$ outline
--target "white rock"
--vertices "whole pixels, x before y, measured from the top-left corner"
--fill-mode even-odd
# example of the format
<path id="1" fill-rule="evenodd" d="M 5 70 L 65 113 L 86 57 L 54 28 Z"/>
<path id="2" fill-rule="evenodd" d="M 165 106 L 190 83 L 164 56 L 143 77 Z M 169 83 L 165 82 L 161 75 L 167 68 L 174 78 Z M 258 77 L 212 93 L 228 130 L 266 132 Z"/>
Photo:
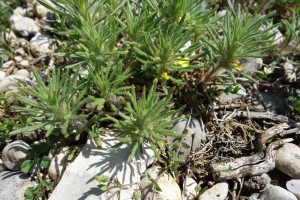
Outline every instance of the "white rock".
<path id="1" fill-rule="evenodd" d="M 282 33 L 278 30 L 277 30 L 273 40 L 274 40 L 273 43 L 274 45 L 278 45 L 282 43 L 284 40 L 285 39 Z"/>
<path id="2" fill-rule="evenodd" d="M 191 41 L 189 41 L 182 47 L 181 47 L 179 51 L 182 52 L 189 48 L 191 45 Z"/>
<path id="3" fill-rule="evenodd" d="M 256 63 L 260 65 L 263 65 L 263 59 L 261 58 L 256 58 Z"/>
<path id="4" fill-rule="evenodd" d="M 200 147 L 201 143 L 202 142 L 206 140 L 206 134 L 205 127 L 203 123 L 200 124 L 199 120 L 193 118 L 192 117 L 190 121 L 187 125 L 188 120 L 177 122 L 172 129 L 175 133 L 179 134 L 183 134 L 185 132 L 183 132 L 185 127 L 187 128 L 187 132 L 181 140 L 184 143 L 190 147 L 188 148 L 185 146 L 180 146 L 179 148 L 179 152 L 178 156 L 184 160 L 185 160 L 190 153 L 195 151 Z M 170 139 L 172 143 L 179 140 L 176 138 L 177 139 L 171 138 L 173 139 Z"/>
<path id="5" fill-rule="evenodd" d="M 2 152 L 2 160 L 5 166 L 9 169 L 13 171 L 20 171 L 22 162 L 27 159 L 27 150 L 29 149 L 29 145 L 26 143 L 20 140 L 17 140 L 13 142 L 6 145 Z"/>
<path id="6" fill-rule="evenodd" d="M 263 181 L 267 187 L 268 186 L 270 185 L 272 180 L 268 174 L 265 173 L 260 176 L 263 180 Z"/>
<path id="7" fill-rule="evenodd" d="M 51 179 L 55 181 L 59 180 L 61 177 L 69 162 L 71 161 L 68 161 L 68 149 L 70 148 L 65 147 L 64 148 L 60 148 L 55 156 L 54 157 L 51 153 L 49 156 L 49 157 L 51 160 L 50 165 L 48 169 L 48 174 Z"/>
<path id="8" fill-rule="evenodd" d="M 37 3 L 35 7 L 35 13 L 36 13 L 38 17 L 43 18 L 48 16 L 46 15 L 50 15 L 52 12 L 44 6 L 39 3 Z"/>
<path id="9" fill-rule="evenodd" d="M 292 193 L 286 190 L 285 189 L 278 186 L 271 185 L 261 192 L 257 199 L 258 200 L 297 200 L 296 196 Z M 253 197 L 252 199 L 254 199 Z"/>
<path id="10" fill-rule="evenodd" d="M 19 15 L 13 15 L 10 19 L 12 23 L 12 28 L 16 31 L 20 33 L 23 37 L 26 37 L 30 35 L 40 31 L 40 29 L 36 22 L 32 19 L 27 17 L 17 16 Z"/>
<path id="11" fill-rule="evenodd" d="M 140 186 L 142 193 L 142 199 L 149 199 L 170 200 L 181 200 L 181 191 L 179 186 L 176 182 L 172 177 L 172 176 L 167 173 L 162 174 L 157 180 L 158 175 L 160 171 L 160 167 L 154 166 L 145 171 L 141 179 L 141 186 Z M 149 174 L 156 182 L 161 189 L 162 190 L 161 192 L 153 189 L 153 184 L 149 181 L 148 176 Z"/>
<path id="12" fill-rule="evenodd" d="M 0 71 L 0 81 L 4 79 L 6 77 L 6 73 L 4 71 Z"/>
<path id="13" fill-rule="evenodd" d="M 31 52 L 32 52 L 34 56 L 38 57 L 43 55 L 47 55 L 51 54 L 54 50 L 54 46 L 53 45 L 55 41 L 54 39 L 49 36 L 45 36 L 40 33 L 37 33 L 30 41 L 30 46 Z"/>
<path id="14" fill-rule="evenodd" d="M 290 143 L 286 143 L 281 148 L 276 151 L 275 156 L 276 156 L 275 161 L 276 167 L 277 169 L 293 178 L 300 178 L 300 147 L 297 146 L 297 145 Z"/>
<path id="15" fill-rule="evenodd" d="M 24 69 L 21 69 L 17 71 L 13 74 L 16 75 L 20 75 L 25 77 L 30 78 L 30 74 L 28 70 Z"/>
<path id="16" fill-rule="evenodd" d="M 195 180 L 193 178 L 187 177 L 185 180 L 185 190 L 183 192 L 183 200 L 194 200 L 196 198 L 197 194 L 196 190 L 197 184 Z"/>
<path id="17" fill-rule="evenodd" d="M 244 67 L 244 72 L 250 75 L 254 74 L 259 68 L 260 66 L 261 68 L 261 64 L 259 63 L 258 62 L 261 62 L 263 61 L 259 59 L 257 63 L 257 59 L 258 58 L 248 58 L 246 59 L 240 63 L 240 66 Z"/>
<path id="18" fill-rule="evenodd" d="M 19 64 L 21 65 L 19 66 L 26 68 L 30 67 L 30 63 L 29 60 L 22 60 Z"/>
<path id="19" fill-rule="evenodd" d="M 113 132 L 102 136 L 101 138 L 102 142 L 102 148 L 98 149 L 92 140 L 89 140 L 73 163 L 68 166 L 63 174 L 62 178 L 50 197 L 49 200 L 83 199 L 96 200 L 106 200 L 112 194 L 110 190 L 102 193 L 97 187 L 99 183 L 94 179 L 95 175 L 102 175 L 108 177 L 111 183 L 117 178 L 122 184 L 132 184 L 131 188 L 122 190 L 120 199 L 124 200 L 128 199 L 132 199 L 133 191 L 138 188 L 134 183 L 139 182 L 141 174 L 145 171 L 146 167 L 153 162 L 154 154 L 151 148 L 145 147 L 144 152 L 141 154 L 137 153 L 131 162 L 126 162 L 131 149 L 129 145 L 123 145 L 115 150 L 109 151 L 110 148 L 117 143 L 116 136 Z M 112 199 L 116 199 L 116 195 L 115 193 Z"/>
<path id="20" fill-rule="evenodd" d="M 16 55 L 15 57 L 14 55 L 14 60 L 18 63 L 19 63 L 23 60 L 22 56 Z"/>
<path id="21" fill-rule="evenodd" d="M 25 55 L 25 52 L 23 48 L 19 48 L 15 50 L 15 54 L 23 56 Z"/>
<path id="22" fill-rule="evenodd" d="M 228 93 L 227 94 L 224 92 L 217 98 L 220 103 L 230 103 L 231 101 L 245 98 L 247 95 L 246 89 L 241 85 L 239 83 L 238 87 L 240 88 L 237 92 L 236 94 Z M 225 86 L 220 86 L 220 88 L 224 88 L 225 90 Z"/>
<path id="23" fill-rule="evenodd" d="M 26 9 L 25 9 L 21 7 L 18 7 L 14 9 L 13 14 L 19 16 L 25 16 L 26 14 Z"/>
<path id="24" fill-rule="evenodd" d="M 13 31 L 11 30 L 7 31 L 7 33 L 5 35 L 5 40 L 10 44 L 13 42 L 11 41 L 17 39 L 17 37 Z"/>
<path id="25" fill-rule="evenodd" d="M 35 182 L 31 182 L 31 179 L 29 175 L 21 173 L 12 172 L 8 171 L 5 171 L 0 173 L 0 186 L 1 184 L 0 191 L 0 199 L 3 200 L 24 200 L 24 193 L 26 189 L 26 188 L 35 186 Z"/>
<path id="26" fill-rule="evenodd" d="M 26 0 L 26 2 L 27 6 L 31 6 L 32 4 L 36 3 L 36 0 Z"/>
<path id="27" fill-rule="evenodd" d="M 297 79 L 296 69 L 294 69 L 294 67 L 291 63 L 287 62 L 285 62 L 283 66 L 283 67 L 285 71 L 285 76 L 287 81 L 291 82 L 295 82 Z"/>
<path id="28" fill-rule="evenodd" d="M 15 62 L 11 60 L 10 61 L 6 61 L 8 62 L 3 63 L 2 68 L 5 69 L 6 69 L 15 65 Z"/>
<path id="29" fill-rule="evenodd" d="M 203 194 L 199 196 L 198 200 L 225 200 L 227 196 L 228 192 L 228 183 L 226 182 L 221 182 L 223 183 L 218 183 L 204 192 Z"/>
<path id="30" fill-rule="evenodd" d="M 291 180 L 286 183 L 286 188 L 287 186 L 288 191 L 292 192 L 298 199 L 299 200 L 300 198 L 300 179 L 293 179 Z"/>
<path id="31" fill-rule="evenodd" d="M 12 86 L 16 87 L 18 82 L 18 81 L 27 82 L 31 82 L 29 78 L 19 75 L 12 75 L 5 77 L 0 83 L 0 92 L 6 92 L 10 90 L 10 86 Z"/>
<path id="32" fill-rule="evenodd" d="M 1 158 L 0 160 L 0 173 L 6 170 L 7 169 L 2 160 Z"/>
<path id="33" fill-rule="evenodd" d="M 221 17 L 220 18 L 225 16 L 227 12 L 226 10 L 221 10 L 217 12 L 217 17 Z"/>

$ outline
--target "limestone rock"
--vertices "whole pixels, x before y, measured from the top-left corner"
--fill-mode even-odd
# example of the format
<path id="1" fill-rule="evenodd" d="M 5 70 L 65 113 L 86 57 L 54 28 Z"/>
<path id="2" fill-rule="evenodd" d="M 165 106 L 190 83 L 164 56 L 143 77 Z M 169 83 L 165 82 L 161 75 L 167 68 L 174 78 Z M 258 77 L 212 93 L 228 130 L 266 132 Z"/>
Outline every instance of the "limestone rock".
<path id="1" fill-rule="evenodd" d="M 2 159 L 5 166 L 9 169 L 13 171 L 18 171 L 22 168 L 21 167 L 22 162 L 28 158 L 27 149 L 28 151 L 29 146 L 28 144 L 20 140 L 17 140 L 13 142 L 6 145 L 2 152 Z"/>
<path id="2" fill-rule="evenodd" d="M 30 63 L 29 60 L 23 60 L 19 63 L 21 67 L 26 68 L 30 67 Z"/>
<path id="3" fill-rule="evenodd" d="M 291 180 L 286 183 L 286 187 L 288 191 L 292 192 L 298 199 L 299 200 L 300 198 L 300 179 L 293 179 Z"/>
<path id="4" fill-rule="evenodd" d="M 31 51 L 35 57 L 38 57 L 43 55 L 47 55 L 51 54 L 54 50 L 54 46 L 53 45 L 55 41 L 54 39 L 49 36 L 45 36 L 40 33 L 37 33 L 30 41 L 30 47 Z"/>
<path id="5" fill-rule="evenodd" d="M 29 78 L 30 78 L 30 74 L 28 70 L 25 69 L 21 69 L 17 71 L 13 74 L 16 75 L 18 75 L 23 76 Z"/>
<path id="6" fill-rule="evenodd" d="M 30 176 L 26 174 L 14 172 L 5 171 L 0 173 L 0 199 L 3 200 L 24 200 L 24 193 L 27 187 L 34 187 L 35 183 L 30 181 Z"/>
<path id="7" fill-rule="evenodd" d="M 162 175 L 157 179 L 158 175 L 160 171 L 160 167 L 155 166 L 148 169 L 147 169 L 141 179 L 141 186 L 140 186 L 142 193 L 142 199 L 152 199 L 153 195 L 155 195 L 153 199 L 166 200 L 181 200 L 181 191 L 179 186 L 176 182 L 172 177 L 172 176 L 166 173 Z M 156 182 L 161 189 L 162 190 L 161 192 L 153 189 L 153 185 L 151 181 L 149 181 L 148 176 L 149 174 Z"/>
<path id="8" fill-rule="evenodd" d="M 297 146 L 297 145 L 290 143 L 286 143 L 281 148 L 277 150 L 275 156 L 276 156 L 275 161 L 276 167 L 277 169 L 293 178 L 300 178 L 300 147 Z"/>
<path id="9" fill-rule="evenodd" d="M 30 83 L 32 81 L 26 77 L 19 75 L 12 75 L 5 77 L 0 83 L 0 92 L 5 92 L 9 91 L 11 86 L 15 87 L 17 86 L 17 82 L 19 81 L 26 82 Z"/>
<path id="10" fill-rule="evenodd" d="M 199 120 L 192 118 L 190 120 L 181 121 L 174 125 L 173 130 L 175 133 L 180 134 L 184 134 L 184 136 L 181 140 L 184 145 L 179 146 L 179 154 L 178 156 L 184 160 L 186 159 L 190 152 L 196 151 L 200 146 L 201 142 L 205 141 L 206 139 L 206 133 L 204 124 L 199 122 Z M 173 139 L 170 139 L 172 143 L 178 140 L 176 139 L 171 138 Z M 186 126 L 187 131 L 188 132 L 184 133 L 184 130 Z"/>
<path id="11" fill-rule="evenodd" d="M 183 192 L 183 200 L 194 200 L 196 198 L 197 194 L 196 190 L 197 184 L 195 180 L 193 178 L 187 177 L 185 181 L 185 188 Z"/>
<path id="12" fill-rule="evenodd" d="M 246 90 L 242 85 L 238 85 L 240 89 L 235 94 L 231 93 L 227 93 L 223 92 L 218 98 L 218 101 L 221 103 L 226 103 L 226 104 L 234 100 L 242 99 L 247 96 L 247 94 Z M 222 85 L 221 87 L 223 87 Z M 225 90 L 225 87 L 224 88 Z"/>
<path id="13" fill-rule="evenodd" d="M 26 37 L 30 35 L 40 31 L 40 29 L 36 22 L 32 19 L 30 18 L 17 15 L 13 15 L 10 19 L 11 20 L 13 29 L 18 32 L 24 37 Z"/>
<path id="14" fill-rule="evenodd" d="M 68 161 L 68 156 L 67 152 L 69 148 L 65 147 L 64 148 L 60 148 L 57 153 L 57 154 L 53 156 L 54 155 L 50 154 L 49 157 L 51 160 L 50 165 L 48 169 L 48 174 L 51 179 L 55 181 L 59 180 L 61 177 L 65 169 L 70 161 Z"/>
<path id="15" fill-rule="evenodd" d="M 2 160 L 1 158 L 0 160 L 0 173 L 6 170 L 7 169 Z"/>
<path id="16" fill-rule="evenodd" d="M 296 71 L 297 71 L 291 63 L 287 62 L 285 62 L 283 66 L 285 73 L 285 77 L 288 82 L 295 82 L 297 80 L 297 76 Z"/>
<path id="17" fill-rule="evenodd" d="M 96 186 L 100 183 L 95 180 L 95 175 L 101 175 L 109 178 L 109 183 L 113 184 L 116 179 L 122 184 L 132 184 L 131 187 L 122 190 L 120 194 L 120 199 L 124 200 L 131 199 L 134 192 L 137 187 L 136 183 L 140 181 L 141 174 L 145 171 L 146 167 L 150 165 L 153 162 L 154 154 L 150 147 L 144 145 L 144 152 L 141 154 L 137 153 L 133 159 L 129 162 L 127 160 L 131 147 L 130 145 L 124 145 L 112 151 L 108 150 L 117 143 L 116 136 L 113 132 L 112 133 L 101 136 L 102 143 L 102 148 L 97 148 L 94 142 L 89 139 L 87 143 L 83 148 L 81 152 L 74 161 L 66 169 L 62 177 L 62 178 L 50 197 L 49 200 L 83 199 L 96 200 L 105 200 L 112 195 L 113 199 L 117 199 L 117 194 L 112 194 L 111 190 L 102 193 Z"/>
<path id="18" fill-rule="evenodd" d="M 286 190 L 285 189 L 278 186 L 271 185 L 264 190 L 258 195 L 257 193 L 253 194 L 250 199 L 253 200 L 297 200 L 296 196 L 292 193 Z"/>
<path id="19" fill-rule="evenodd" d="M 221 182 L 223 183 L 218 183 L 204 192 L 204 193 L 199 196 L 198 200 L 225 200 L 227 196 L 228 192 L 228 183 L 226 182 Z"/>
<path id="20" fill-rule="evenodd" d="M 15 65 L 15 62 L 13 60 L 9 60 L 11 61 L 8 61 L 4 63 L 3 62 L 2 68 L 5 69 L 9 68 Z"/>
<path id="21" fill-rule="evenodd" d="M 0 71 L 0 81 L 4 79 L 6 77 L 6 73 L 4 71 Z"/>

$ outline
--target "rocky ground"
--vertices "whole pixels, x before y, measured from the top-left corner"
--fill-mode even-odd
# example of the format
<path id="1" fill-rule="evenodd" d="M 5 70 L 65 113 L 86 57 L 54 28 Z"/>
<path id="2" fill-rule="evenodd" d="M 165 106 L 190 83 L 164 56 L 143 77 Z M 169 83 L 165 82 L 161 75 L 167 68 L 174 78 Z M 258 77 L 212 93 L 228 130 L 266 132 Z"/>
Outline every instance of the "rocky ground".
<path id="1" fill-rule="evenodd" d="M 178 173 L 162 173 L 159 164 L 155 162 L 155 156 L 151 149 L 145 145 L 144 152 L 136 155 L 132 161 L 127 162 L 127 156 L 130 151 L 129 146 L 124 145 L 115 151 L 107 151 L 117 142 L 114 138 L 112 133 L 102 138 L 102 148 L 98 148 L 94 140 L 88 139 L 77 145 L 78 155 L 69 159 L 69 147 L 61 148 L 53 155 L 50 151 L 49 156 L 51 160 L 50 166 L 43 176 L 55 182 L 55 188 L 49 192 L 49 199 L 55 200 L 78 199 L 116 199 L 119 194 L 121 199 L 132 199 L 138 189 L 141 191 L 141 199 L 184 200 L 196 199 L 201 200 L 247 199 L 256 200 L 295 200 L 300 199 L 300 150 L 299 136 L 300 126 L 298 113 L 290 108 L 285 92 L 291 84 L 298 85 L 298 77 L 296 68 L 288 61 L 278 65 L 272 76 L 256 85 L 241 85 L 237 94 L 221 94 L 218 99 L 211 99 L 211 103 L 204 109 L 200 107 L 194 108 L 203 116 L 212 116 L 206 113 L 214 113 L 212 117 L 203 118 L 191 117 L 174 125 L 173 130 L 178 133 L 188 130 L 183 139 L 184 143 L 188 144 L 189 148 L 180 148 L 177 153 L 185 162 L 179 169 Z M 52 68 L 57 60 L 52 54 L 57 47 L 56 42 L 46 30 L 53 18 L 53 14 L 39 3 L 34 7 L 31 1 L 27 1 L 27 5 L 23 7 L 16 7 L 10 19 L 13 31 L 6 35 L 6 40 L 13 51 L 11 59 L 2 64 L 0 71 L 0 90 L 11 104 L 15 100 L 9 95 L 19 90 L 17 81 L 34 82 L 31 67 L 35 66 L 39 68 L 40 75 L 45 77 Z M 32 187 L 36 184 L 33 180 L 37 172 L 33 170 L 29 175 L 20 172 L 22 162 L 29 157 L 27 150 L 30 144 L 39 142 L 40 135 L 33 133 L 17 136 L 8 143 L 1 143 L 0 176 L 0 200 L 24 199 L 24 193 L 27 187 Z M 249 72 L 259 68 L 264 65 L 264 59 L 247 59 L 243 64 Z M 98 189 L 99 181 L 95 180 L 96 175 L 107 176 L 110 181 L 109 190 L 103 192 Z M 161 191 L 154 190 L 152 178 L 159 186 Z"/>

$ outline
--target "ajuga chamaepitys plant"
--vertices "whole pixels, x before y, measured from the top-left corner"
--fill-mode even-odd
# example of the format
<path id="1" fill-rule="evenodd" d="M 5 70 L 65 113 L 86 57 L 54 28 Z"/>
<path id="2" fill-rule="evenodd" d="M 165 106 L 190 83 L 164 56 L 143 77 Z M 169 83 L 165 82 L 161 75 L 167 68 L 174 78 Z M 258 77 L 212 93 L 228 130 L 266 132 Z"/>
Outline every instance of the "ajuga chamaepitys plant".
<path id="1" fill-rule="evenodd" d="M 61 128 L 62 134 L 66 137 L 68 137 L 70 133 L 68 129 L 70 127 L 77 121 L 86 119 L 86 115 L 80 114 L 79 111 L 89 100 L 88 98 L 84 98 L 87 90 L 83 86 L 83 84 L 78 84 L 78 72 L 74 73 L 72 78 L 70 80 L 68 69 L 61 73 L 61 70 L 54 70 L 51 77 L 48 74 L 48 85 L 45 84 L 37 72 L 33 67 L 33 73 L 37 81 L 31 85 L 26 85 L 20 88 L 20 91 L 15 96 L 16 99 L 26 106 L 14 106 L 13 109 L 23 112 L 33 119 L 34 125 L 29 126 L 12 131 L 10 134 L 15 134 L 27 132 L 42 128 L 49 124 L 49 127 L 46 136 L 52 133 L 56 127 Z"/>
<path id="2" fill-rule="evenodd" d="M 207 30 L 210 38 L 205 40 L 208 48 L 209 56 L 208 68 L 200 79 L 204 84 L 213 80 L 224 72 L 229 74 L 231 78 L 235 81 L 234 69 L 242 75 L 254 81 L 250 76 L 243 72 L 243 67 L 239 65 L 239 61 L 245 58 L 262 57 L 263 53 L 272 49 L 272 38 L 275 34 L 270 31 L 275 27 L 271 26 L 267 27 L 268 17 L 272 14 L 261 16 L 262 15 L 253 16 L 246 12 L 242 13 L 240 6 L 235 14 L 228 11 L 221 23 L 221 27 L 215 26 L 207 25 Z"/>
<path id="3" fill-rule="evenodd" d="M 171 99 L 172 90 L 164 98 L 156 92 L 157 80 L 155 79 L 153 84 L 147 94 L 145 87 L 143 90 L 142 95 L 139 100 L 136 94 L 134 87 L 128 95 L 130 99 L 126 104 L 124 113 L 116 108 L 116 107 L 112 105 L 113 109 L 121 119 L 114 117 L 108 116 L 108 119 L 112 120 L 115 124 L 116 132 L 120 134 L 119 138 L 120 144 L 125 143 L 132 143 L 132 148 L 128 160 L 133 158 L 137 150 L 142 146 L 144 142 L 148 142 L 158 159 L 160 156 L 158 149 L 162 151 L 165 149 L 168 144 L 166 140 L 166 136 L 177 137 L 181 137 L 181 135 L 176 134 L 170 129 L 177 120 L 176 118 L 171 119 L 178 111 L 169 109 L 168 105 Z"/>

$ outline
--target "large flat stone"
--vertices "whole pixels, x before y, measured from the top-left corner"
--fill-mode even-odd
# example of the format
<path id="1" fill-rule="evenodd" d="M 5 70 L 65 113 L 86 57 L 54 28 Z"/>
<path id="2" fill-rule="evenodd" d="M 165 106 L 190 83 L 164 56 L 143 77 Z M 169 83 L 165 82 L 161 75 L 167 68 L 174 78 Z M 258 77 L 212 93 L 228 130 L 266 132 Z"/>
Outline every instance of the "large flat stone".
<path id="1" fill-rule="evenodd" d="M 112 195 L 116 196 L 110 199 L 117 199 L 117 194 L 113 195 L 114 191 L 101 192 L 97 187 L 99 183 L 93 178 L 97 175 L 107 176 L 112 184 L 117 178 L 119 182 L 123 184 L 134 184 L 130 188 L 121 191 L 121 200 L 130 199 L 134 191 L 138 186 L 133 183 L 139 182 L 141 174 L 145 171 L 147 166 L 151 164 L 153 160 L 154 154 L 150 148 L 144 148 L 144 152 L 142 155 L 138 154 L 129 163 L 127 160 L 130 150 L 130 145 L 124 145 L 116 149 L 117 150 L 108 151 L 110 147 L 117 143 L 113 134 L 102 136 L 102 148 L 98 149 L 93 141 L 89 139 L 79 155 L 66 169 L 61 180 L 48 200 L 87 200 L 85 199 L 92 200 L 107 199 Z"/>
<path id="2" fill-rule="evenodd" d="M 33 187 L 35 183 L 30 181 L 30 176 L 26 174 L 18 172 L 16 172 L 4 171 L 0 173 L 0 200 L 24 200 L 24 194 L 27 187 Z"/>

